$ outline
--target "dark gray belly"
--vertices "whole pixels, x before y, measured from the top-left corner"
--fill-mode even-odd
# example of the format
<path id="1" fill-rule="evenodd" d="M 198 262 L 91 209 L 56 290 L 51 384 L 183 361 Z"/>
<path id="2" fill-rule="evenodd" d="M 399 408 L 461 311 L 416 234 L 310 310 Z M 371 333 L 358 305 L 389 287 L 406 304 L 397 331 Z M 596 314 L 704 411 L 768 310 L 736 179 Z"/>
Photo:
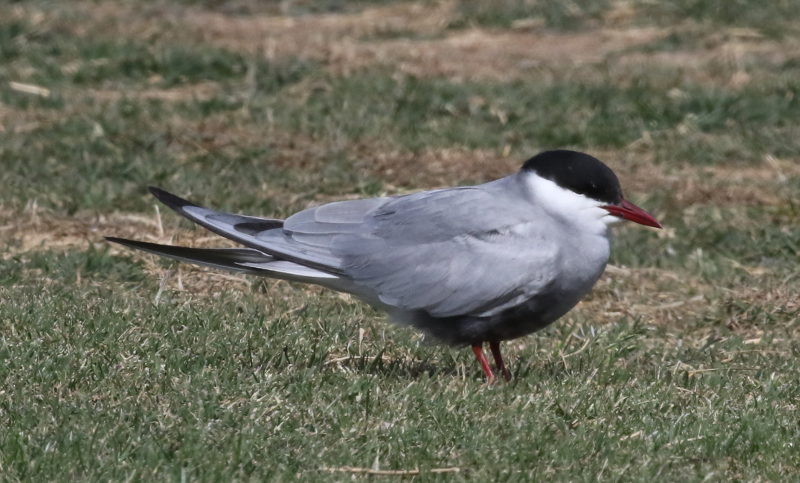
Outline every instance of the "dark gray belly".
<path id="1" fill-rule="evenodd" d="M 488 341 L 502 341 L 514 339 L 530 334 L 547 326 L 565 314 L 578 303 L 585 293 L 565 293 L 554 286 L 549 288 L 518 305 L 491 316 L 485 317 L 470 315 L 446 317 L 435 317 L 422 310 L 401 314 L 397 318 L 402 322 L 407 323 L 442 342 L 452 346 L 461 346 Z"/>

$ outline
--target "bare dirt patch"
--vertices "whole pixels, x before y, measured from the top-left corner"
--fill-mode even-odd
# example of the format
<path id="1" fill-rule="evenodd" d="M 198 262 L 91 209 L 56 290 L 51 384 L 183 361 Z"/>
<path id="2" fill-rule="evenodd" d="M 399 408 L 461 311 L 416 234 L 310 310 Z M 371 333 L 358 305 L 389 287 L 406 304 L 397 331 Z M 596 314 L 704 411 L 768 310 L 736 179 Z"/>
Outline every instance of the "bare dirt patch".
<path id="1" fill-rule="evenodd" d="M 227 15 L 193 9 L 187 11 L 180 20 L 200 34 L 203 40 L 237 51 L 251 52 L 264 52 L 268 58 L 275 56 L 293 56 L 320 59 L 328 58 L 341 45 L 336 42 L 351 42 L 364 38 L 399 35 L 438 35 L 445 29 L 452 15 L 454 1 L 428 5 L 408 3 L 366 9 L 357 14 L 332 14 L 310 15 L 300 17 L 268 16 L 234 17 Z"/>

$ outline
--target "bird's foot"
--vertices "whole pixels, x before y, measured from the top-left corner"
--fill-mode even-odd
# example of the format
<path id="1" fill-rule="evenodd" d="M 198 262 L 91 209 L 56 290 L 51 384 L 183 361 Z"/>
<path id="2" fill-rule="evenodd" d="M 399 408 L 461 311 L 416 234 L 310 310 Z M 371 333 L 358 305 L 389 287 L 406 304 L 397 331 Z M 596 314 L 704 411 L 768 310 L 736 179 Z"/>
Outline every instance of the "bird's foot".
<path id="1" fill-rule="evenodd" d="M 494 384 L 495 378 L 487 359 L 486 358 L 482 348 L 483 343 L 472 343 L 472 349 L 484 372 L 486 376 L 487 381 L 490 386 Z"/>
<path id="2" fill-rule="evenodd" d="M 500 351 L 500 346 L 499 342 L 494 341 L 490 343 L 490 348 L 496 363 L 497 368 L 503 375 L 506 381 L 510 382 L 511 378 L 511 374 L 505 365 Z"/>

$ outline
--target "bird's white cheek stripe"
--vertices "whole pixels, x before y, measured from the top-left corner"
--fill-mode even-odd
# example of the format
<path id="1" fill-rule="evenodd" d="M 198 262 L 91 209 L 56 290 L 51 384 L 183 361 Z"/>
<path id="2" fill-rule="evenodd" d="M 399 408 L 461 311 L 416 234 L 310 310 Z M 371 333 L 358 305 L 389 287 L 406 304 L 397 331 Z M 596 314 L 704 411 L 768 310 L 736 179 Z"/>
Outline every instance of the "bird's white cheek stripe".
<path id="1" fill-rule="evenodd" d="M 526 181 L 532 194 L 540 205 L 549 213 L 558 215 L 563 219 L 581 226 L 583 231 L 592 231 L 598 233 L 604 232 L 609 225 L 617 222 L 616 217 L 608 217 L 609 213 L 601 207 L 603 203 L 559 186 L 555 182 L 542 178 L 531 172 Z"/>
<path id="2" fill-rule="evenodd" d="M 552 181 L 533 174 L 528 177 L 527 182 L 531 191 L 544 208 L 552 212 L 557 212 L 573 214 L 577 212 L 592 208 L 598 207 L 600 202 L 561 187 Z"/>

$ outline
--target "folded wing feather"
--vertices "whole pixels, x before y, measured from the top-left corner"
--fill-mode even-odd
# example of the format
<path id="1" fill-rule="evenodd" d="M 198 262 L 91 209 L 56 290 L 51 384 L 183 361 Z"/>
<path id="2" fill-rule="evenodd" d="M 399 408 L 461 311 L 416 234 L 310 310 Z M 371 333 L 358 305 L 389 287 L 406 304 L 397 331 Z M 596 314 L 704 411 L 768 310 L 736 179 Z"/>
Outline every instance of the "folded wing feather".
<path id="1" fill-rule="evenodd" d="M 112 240 L 132 247 L 189 262 L 269 276 L 310 282 L 353 293 L 372 303 L 384 304 L 408 311 L 423 310 L 436 317 L 463 315 L 488 316 L 524 301 L 555 278 L 555 265 L 546 261 L 558 258 L 558 247 L 548 241 L 547 228 L 532 222 L 536 215 L 519 206 L 519 193 L 513 194 L 515 187 L 507 178 L 478 187 L 446 189 L 397 197 L 336 202 L 297 213 L 284 222 L 217 212 L 204 208 L 160 190 L 150 189 L 160 200 L 180 214 L 218 234 L 243 244 L 251 249 L 206 250 L 164 246 L 116 239 Z"/>

